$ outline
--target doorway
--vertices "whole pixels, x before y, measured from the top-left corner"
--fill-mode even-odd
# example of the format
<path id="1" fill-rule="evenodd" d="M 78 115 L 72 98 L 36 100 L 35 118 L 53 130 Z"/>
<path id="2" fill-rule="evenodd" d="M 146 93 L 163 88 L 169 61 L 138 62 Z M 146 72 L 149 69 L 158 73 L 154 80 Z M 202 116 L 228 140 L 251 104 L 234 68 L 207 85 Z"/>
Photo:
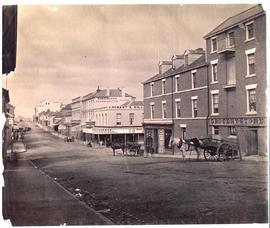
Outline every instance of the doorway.
<path id="1" fill-rule="evenodd" d="M 258 155 L 258 133 L 256 129 L 255 130 L 251 129 L 253 130 L 249 130 L 248 143 L 248 155 Z"/>

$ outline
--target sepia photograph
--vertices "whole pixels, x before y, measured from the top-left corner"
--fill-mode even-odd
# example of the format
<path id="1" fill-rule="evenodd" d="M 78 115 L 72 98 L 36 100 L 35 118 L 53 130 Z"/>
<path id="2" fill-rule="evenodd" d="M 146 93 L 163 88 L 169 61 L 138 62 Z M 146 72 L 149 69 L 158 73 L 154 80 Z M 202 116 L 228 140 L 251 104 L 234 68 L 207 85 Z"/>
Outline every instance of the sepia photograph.
<path id="1" fill-rule="evenodd" d="M 1 117 L 2 137 L 2 209 L 1 224 L 12 226 L 153 225 L 186 225 L 255 224 L 268 226 L 268 148 L 267 95 L 267 5 L 262 2 L 247 2 L 192 4 L 177 2 L 136 3 L 136 2 L 100 3 L 87 1 L 83 3 L 33 4 L 1 4 L 2 18 L 2 109 Z"/>

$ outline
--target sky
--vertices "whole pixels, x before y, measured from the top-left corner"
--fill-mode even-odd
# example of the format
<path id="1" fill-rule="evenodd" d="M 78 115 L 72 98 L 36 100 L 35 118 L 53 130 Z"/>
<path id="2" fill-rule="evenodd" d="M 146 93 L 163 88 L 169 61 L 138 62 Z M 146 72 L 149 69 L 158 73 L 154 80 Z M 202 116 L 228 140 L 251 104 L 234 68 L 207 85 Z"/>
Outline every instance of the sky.
<path id="1" fill-rule="evenodd" d="M 164 4 L 162 5 L 18 5 L 17 65 L 15 71 L 6 76 L 2 76 L 2 87 L 9 89 L 11 104 L 15 105 L 15 116 L 31 117 L 34 113 L 34 107 L 42 100 L 57 101 L 66 104 L 71 103 L 72 98 L 87 94 L 96 90 L 98 86 L 102 88 L 119 88 L 124 87 L 127 93 L 137 97 L 137 100 L 143 100 L 143 91 L 142 82 L 158 73 L 158 60 L 170 60 L 173 54 L 182 54 L 187 49 L 205 48 L 204 36 L 227 18 L 254 6 L 246 4 L 236 4 L 224 5 L 218 4 L 208 5 Z"/>

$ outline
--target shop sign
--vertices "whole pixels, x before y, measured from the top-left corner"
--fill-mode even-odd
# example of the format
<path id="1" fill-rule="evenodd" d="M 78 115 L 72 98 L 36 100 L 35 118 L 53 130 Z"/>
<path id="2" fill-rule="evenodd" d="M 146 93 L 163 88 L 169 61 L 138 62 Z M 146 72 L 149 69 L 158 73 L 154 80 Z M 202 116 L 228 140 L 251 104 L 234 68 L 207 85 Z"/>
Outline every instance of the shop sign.
<path id="1" fill-rule="evenodd" d="M 83 132 L 87 133 L 98 134 L 134 134 L 143 133 L 143 128 L 141 127 L 138 127 L 134 128 L 93 128 L 89 129 L 85 128 L 84 127 Z"/>
<path id="2" fill-rule="evenodd" d="M 230 126 L 266 126 L 266 118 L 264 117 L 239 117 L 235 118 L 211 118 L 210 121 L 210 125 Z"/>

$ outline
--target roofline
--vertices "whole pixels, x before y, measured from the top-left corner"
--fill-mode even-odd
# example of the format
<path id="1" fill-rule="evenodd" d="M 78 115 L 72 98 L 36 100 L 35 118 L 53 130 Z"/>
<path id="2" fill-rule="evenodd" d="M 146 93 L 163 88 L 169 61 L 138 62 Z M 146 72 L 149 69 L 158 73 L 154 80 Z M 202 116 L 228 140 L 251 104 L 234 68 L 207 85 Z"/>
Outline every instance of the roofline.
<path id="1" fill-rule="evenodd" d="M 238 22 L 221 30 L 214 32 L 216 33 L 209 34 L 212 32 L 210 32 L 203 37 L 205 39 L 207 39 L 211 37 L 215 36 L 228 30 L 234 27 L 235 27 L 241 23 L 243 23 L 252 19 L 253 18 L 255 18 L 265 15 L 265 11 L 261 12 L 257 14 L 253 15 Z M 247 11 L 248 10 L 244 11 L 240 13 L 228 18 L 222 22 L 222 23 L 215 27 L 212 31 L 216 28 L 220 26 L 224 23 L 231 18 L 240 14 Z M 247 9 L 249 10 L 257 6 L 254 6 L 254 7 Z"/>
<path id="2" fill-rule="evenodd" d="M 205 63 L 191 68 L 189 69 L 187 69 L 177 72 L 177 69 L 175 72 L 165 76 L 162 78 L 157 79 L 147 82 L 146 81 L 141 83 L 144 85 L 152 82 L 158 81 L 162 79 L 177 75 L 178 74 L 184 73 L 190 71 L 194 70 L 195 69 L 201 68 L 202 67 L 207 66 L 210 64 L 206 62 Z"/>

